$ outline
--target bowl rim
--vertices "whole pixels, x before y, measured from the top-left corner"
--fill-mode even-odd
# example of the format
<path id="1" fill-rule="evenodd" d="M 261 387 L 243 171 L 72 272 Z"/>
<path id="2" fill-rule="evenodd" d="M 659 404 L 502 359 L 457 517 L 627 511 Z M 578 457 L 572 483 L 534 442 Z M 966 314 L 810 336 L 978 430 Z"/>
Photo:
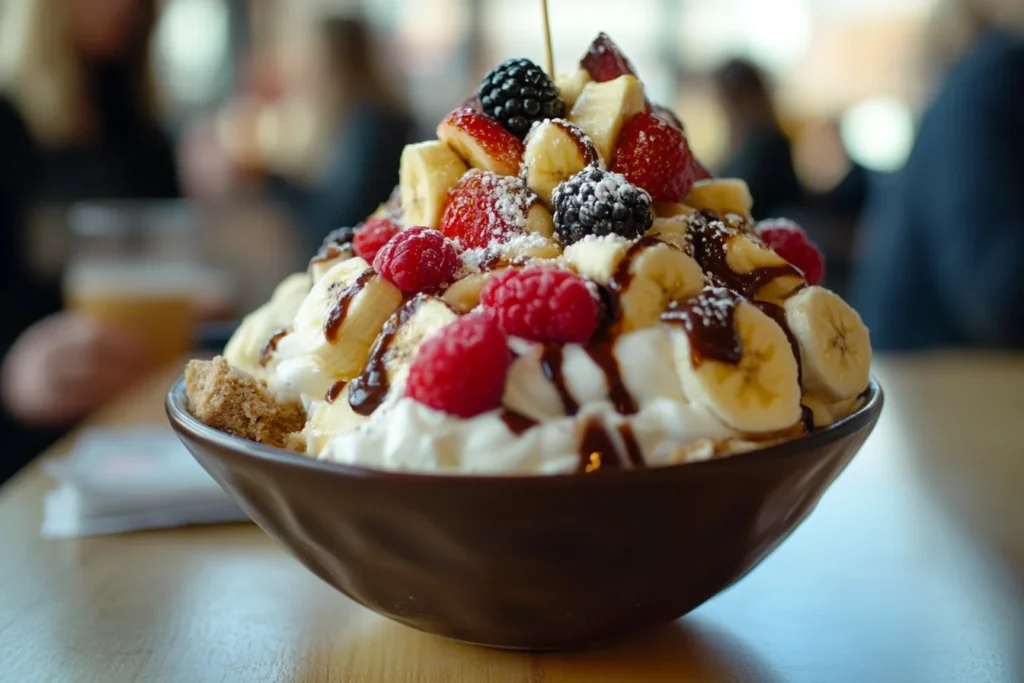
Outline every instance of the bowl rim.
<path id="1" fill-rule="evenodd" d="M 535 473 L 471 474 L 379 469 L 315 459 L 292 451 L 240 438 L 220 431 L 203 423 L 188 412 L 184 376 L 179 377 L 172 385 L 165 398 L 165 409 L 173 428 L 205 444 L 277 464 L 302 468 L 323 473 L 365 479 L 375 479 L 409 483 L 418 482 L 446 483 L 549 482 L 583 481 L 598 483 L 618 482 L 628 478 L 639 479 L 670 472 L 706 470 L 710 468 L 732 466 L 755 459 L 786 458 L 836 442 L 873 424 L 880 414 L 884 401 L 884 392 L 873 373 L 869 379 L 865 404 L 859 410 L 820 430 L 771 445 L 718 458 L 637 469 L 616 469 L 603 472 L 600 476 L 581 476 L 576 472 L 551 474 Z"/>

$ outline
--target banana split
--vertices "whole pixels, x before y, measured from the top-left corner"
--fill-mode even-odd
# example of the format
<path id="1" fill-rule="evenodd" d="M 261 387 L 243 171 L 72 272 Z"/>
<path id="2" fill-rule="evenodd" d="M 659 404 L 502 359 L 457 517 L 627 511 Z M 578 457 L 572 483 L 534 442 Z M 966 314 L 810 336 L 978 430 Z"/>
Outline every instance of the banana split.
<path id="1" fill-rule="evenodd" d="M 437 139 L 405 147 L 398 186 L 391 199 L 361 225 L 332 232 L 305 272 L 286 278 L 266 305 L 247 316 L 226 348 L 217 373 L 195 360 L 186 379 L 191 409 L 198 418 L 237 436 L 290 448 L 314 458 L 381 469 L 455 473 L 595 475 L 605 471 L 677 464 L 755 450 L 832 424 L 859 409 L 868 386 L 871 355 L 869 333 L 852 307 L 822 286 L 823 258 L 800 227 L 784 219 L 756 222 L 751 218 L 752 197 L 742 180 L 712 177 L 690 150 L 682 124 L 669 110 L 650 102 L 633 66 L 606 35 L 600 34 L 574 72 L 552 80 L 530 60 L 511 59 L 488 73 L 477 93 L 438 124 Z"/>

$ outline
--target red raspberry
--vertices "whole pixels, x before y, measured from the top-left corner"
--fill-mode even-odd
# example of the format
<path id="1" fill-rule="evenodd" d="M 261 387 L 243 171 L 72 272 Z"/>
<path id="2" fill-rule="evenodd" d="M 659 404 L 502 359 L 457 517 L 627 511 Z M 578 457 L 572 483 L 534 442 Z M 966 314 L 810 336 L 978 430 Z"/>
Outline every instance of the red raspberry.
<path id="1" fill-rule="evenodd" d="M 687 194 L 694 181 L 694 166 L 686 138 L 682 131 L 670 125 L 653 114 L 640 113 L 635 115 L 626 122 L 621 131 L 611 171 L 622 174 L 633 184 L 645 189 L 655 202 L 680 202 Z"/>
<path id="2" fill-rule="evenodd" d="M 421 292 L 439 287 L 454 280 L 462 264 L 454 245 L 438 231 L 424 227 L 414 227 L 400 232 L 392 237 L 377 253 L 372 265 L 378 274 L 406 293 Z"/>
<path id="3" fill-rule="evenodd" d="M 538 267 L 519 270 L 510 270 L 495 276 L 488 281 L 481 293 L 481 304 L 491 311 L 501 328 L 508 334 L 539 342 L 585 343 L 592 337 L 598 325 L 599 311 L 597 302 L 582 279 L 569 271 Z"/>
<path id="4" fill-rule="evenodd" d="M 372 264 L 378 251 L 396 234 L 400 231 L 400 227 L 390 219 L 383 217 L 372 217 L 356 230 L 353 240 L 353 248 L 357 256 Z"/>
<path id="5" fill-rule="evenodd" d="M 492 317 L 484 313 L 473 313 L 462 317 L 447 326 L 420 347 L 410 368 L 406 393 L 410 398 L 431 408 L 465 418 L 472 417 L 500 406 L 511 357 L 506 337 Z"/>
<path id="6" fill-rule="evenodd" d="M 824 256 L 799 225 L 787 219 L 771 219 L 759 222 L 756 227 L 758 236 L 784 259 L 802 271 L 808 284 L 815 285 L 822 283 L 825 270 Z"/>

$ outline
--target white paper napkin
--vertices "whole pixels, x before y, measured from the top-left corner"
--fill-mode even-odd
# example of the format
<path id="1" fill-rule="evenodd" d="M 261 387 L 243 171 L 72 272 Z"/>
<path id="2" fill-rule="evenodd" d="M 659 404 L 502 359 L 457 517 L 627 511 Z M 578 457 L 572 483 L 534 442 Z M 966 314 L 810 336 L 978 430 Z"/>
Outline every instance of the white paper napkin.
<path id="1" fill-rule="evenodd" d="M 243 521 L 247 519 L 238 507 L 194 459 L 169 429 L 137 428 L 133 429 L 91 429 L 83 432 L 66 460 L 49 464 L 48 471 L 58 482 L 57 488 L 47 494 L 41 534 L 48 538 L 61 538 L 198 524 Z"/>

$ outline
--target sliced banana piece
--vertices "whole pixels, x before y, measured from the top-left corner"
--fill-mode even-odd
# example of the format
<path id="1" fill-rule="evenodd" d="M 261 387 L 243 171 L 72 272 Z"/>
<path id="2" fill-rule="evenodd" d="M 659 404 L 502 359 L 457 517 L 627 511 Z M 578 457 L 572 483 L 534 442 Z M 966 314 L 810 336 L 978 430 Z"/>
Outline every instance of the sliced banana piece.
<path id="1" fill-rule="evenodd" d="M 456 281 L 447 288 L 441 297 L 443 301 L 460 314 L 468 313 L 479 305 L 482 290 L 490 279 L 506 269 L 504 268 L 471 274 Z"/>
<path id="2" fill-rule="evenodd" d="M 368 416 L 385 398 L 403 393 L 409 367 L 420 346 L 458 318 L 457 314 L 441 299 L 434 296 L 419 294 L 394 311 L 384 324 L 383 329 L 369 353 L 369 358 L 358 377 L 347 385 L 349 403 L 356 412 Z"/>
<path id="3" fill-rule="evenodd" d="M 620 331 L 624 333 L 656 326 L 670 302 L 686 300 L 700 292 L 704 286 L 703 274 L 698 264 L 679 248 L 654 238 L 643 238 L 635 243 L 613 236 L 597 238 L 586 238 L 566 248 L 562 256 L 578 273 L 607 286 L 617 295 L 621 312 Z"/>
<path id="4" fill-rule="evenodd" d="M 542 122 L 534 127 L 526 137 L 523 161 L 523 169 L 527 185 L 550 207 L 553 190 L 557 185 L 583 170 L 586 166 L 598 164 L 600 159 L 595 145 L 578 126 L 562 119 L 550 119 Z"/>
<path id="5" fill-rule="evenodd" d="M 632 75 L 624 75 L 612 80 L 600 83 L 594 82 L 587 83 L 571 110 L 569 120 L 583 130 L 593 142 L 601 158 L 606 165 L 610 164 L 621 129 L 626 120 L 646 109 L 646 102 L 643 84 Z"/>
<path id="6" fill-rule="evenodd" d="M 655 202 L 652 206 L 652 210 L 655 216 L 659 218 L 670 218 L 678 216 L 689 216 L 697 213 L 697 209 L 682 203 L 664 202 Z"/>
<path id="7" fill-rule="evenodd" d="M 586 85 L 592 81 L 590 74 L 586 69 L 580 68 L 571 73 L 558 75 L 555 79 L 555 84 L 558 90 L 559 97 L 565 104 L 567 110 L 571 110 Z"/>
<path id="8" fill-rule="evenodd" d="M 786 336 L 781 327 L 750 303 L 741 299 L 718 298 L 701 296 L 686 306 L 689 313 L 688 323 L 673 327 L 674 358 L 687 399 L 704 406 L 729 426 L 745 434 L 766 434 L 790 428 L 801 419 L 801 397 L 797 365 Z M 717 344 L 720 336 L 733 336 L 739 353 L 738 362 L 719 360 L 715 349 L 707 349 L 709 341 Z"/>
<path id="9" fill-rule="evenodd" d="M 814 427 L 820 429 L 831 425 L 835 421 L 828 406 L 825 401 L 815 396 L 805 394 L 801 401 L 803 406 L 810 410 Z"/>
<path id="10" fill-rule="evenodd" d="M 681 250 L 688 252 L 692 250 L 692 245 L 688 237 L 689 223 L 685 214 L 670 218 L 655 218 L 650 229 L 644 234 L 649 237 L 653 237 L 672 245 Z"/>
<path id="11" fill-rule="evenodd" d="M 336 435 L 356 428 L 368 419 L 354 411 L 349 404 L 348 397 L 348 385 L 330 402 L 322 400 L 313 402 L 309 408 L 307 421 L 303 430 L 302 435 L 305 445 L 305 452 L 310 456 L 315 457 L 322 453 L 330 440 Z"/>
<path id="12" fill-rule="evenodd" d="M 753 200 L 747 184 L 743 180 L 734 178 L 713 178 L 695 182 L 684 200 L 684 204 L 699 210 L 713 210 L 721 216 L 734 214 L 750 220 Z"/>
<path id="13" fill-rule="evenodd" d="M 365 260 L 357 257 L 335 265 L 316 282 L 296 313 L 294 324 L 294 334 L 302 350 L 317 357 L 333 377 L 346 380 L 355 377 L 364 365 L 370 348 L 388 317 L 402 302 L 402 293 L 389 282 L 379 277 Z"/>
<path id="14" fill-rule="evenodd" d="M 226 345 L 223 355 L 232 365 L 249 373 L 258 378 L 264 378 L 265 370 L 261 362 L 261 353 L 264 345 L 275 332 L 291 325 L 297 311 L 310 289 L 311 283 L 310 276 L 306 273 L 294 273 L 283 280 L 275 289 L 269 301 L 245 317 Z"/>
<path id="15" fill-rule="evenodd" d="M 454 151 L 442 142 L 434 140 L 406 145 L 401 156 L 400 171 L 401 204 L 403 211 L 403 220 L 406 226 L 424 226 L 437 229 L 449 191 L 469 168 Z"/>
<path id="16" fill-rule="evenodd" d="M 783 303 L 789 327 L 799 346 L 803 373 L 803 387 L 806 392 L 833 401 L 839 401 L 855 397 L 868 386 L 871 361 L 871 348 L 868 330 L 855 310 L 836 294 L 819 286 L 810 286 L 796 293 Z"/>
<path id="17" fill-rule="evenodd" d="M 758 239 L 744 234 L 737 233 L 729 236 L 725 244 L 726 264 L 733 273 L 746 275 L 760 269 L 779 269 L 779 273 L 757 289 L 751 296 L 756 299 L 780 304 L 787 297 L 805 284 L 803 276 L 789 266 L 788 262 Z"/>

